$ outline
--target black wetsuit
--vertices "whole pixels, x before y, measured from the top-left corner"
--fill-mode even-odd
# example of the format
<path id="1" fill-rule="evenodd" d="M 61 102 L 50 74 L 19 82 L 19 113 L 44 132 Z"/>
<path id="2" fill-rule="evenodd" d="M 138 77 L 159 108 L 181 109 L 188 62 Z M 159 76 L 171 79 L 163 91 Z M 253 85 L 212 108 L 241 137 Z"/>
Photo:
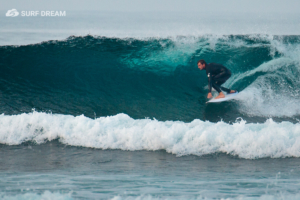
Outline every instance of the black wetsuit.
<path id="1" fill-rule="evenodd" d="M 211 88 L 213 87 L 214 89 L 220 93 L 221 91 L 222 90 L 228 93 L 230 93 L 231 90 L 221 86 L 224 83 L 230 78 L 231 74 L 230 70 L 227 69 L 227 68 L 220 64 L 214 63 L 210 63 L 205 66 L 207 77 L 208 75 L 208 84 L 209 92 L 211 92 Z"/>

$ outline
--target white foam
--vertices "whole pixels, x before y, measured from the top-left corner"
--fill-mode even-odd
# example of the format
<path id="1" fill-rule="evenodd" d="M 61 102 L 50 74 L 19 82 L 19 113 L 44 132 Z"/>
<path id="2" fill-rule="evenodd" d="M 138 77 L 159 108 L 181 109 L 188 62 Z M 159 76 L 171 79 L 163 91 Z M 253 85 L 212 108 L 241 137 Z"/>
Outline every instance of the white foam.
<path id="1" fill-rule="evenodd" d="M 32 113 L 8 116 L 2 114 L 0 117 L 0 144 L 18 145 L 26 141 L 33 141 L 39 144 L 59 138 L 60 142 L 68 145 L 88 147 L 104 149 L 139 150 L 158 150 L 162 149 L 179 156 L 192 154 L 195 155 L 203 155 L 221 152 L 249 159 L 268 157 L 276 158 L 283 157 L 300 157 L 300 124 L 293 124 L 289 122 L 276 123 L 271 119 L 267 120 L 264 124 L 248 124 L 244 121 L 237 122 L 232 125 L 223 122 L 213 123 L 196 119 L 190 123 L 186 123 L 179 121 L 160 121 L 148 119 L 141 119 L 135 120 L 124 114 L 93 119 L 88 118 L 82 115 L 76 117 L 68 115 L 52 114 L 37 112 Z"/>
<path id="2" fill-rule="evenodd" d="M 291 117 L 300 115 L 300 91 L 298 88 L 300 85 L 299 74 L 300 76 L 300 47 L 298 43 L 293 44 L 285 43 L 279 38 L 275 40 L 273 37 L 260 35 L 253 39 L 264 40 L 268 43 L 267 46 L 270 50 L 270 55 L 274 57 L 272 60 L 263 63 L 254 69 L 246 72 L 234 75 L 225 85 L 232 89 L 232 86 L 240 81 L 250 77 L 260 75 L 247 87 L 242 91 L 236 99 L 239 106 L 238 108 L 240 112 L 252 116 L 283 117 Z M 280 53 L 282 57 L 274 58 L 275 52 Z"/>
<path id="3" fill-rule="evenodd" d="M 299 90 L 297 90 L 287 83 L 281 76 L 277 75 L 266 75 L 259 78 L 253 83 L 240 93 L 237 97 L 239 108 L 238 106 L 239 111 L 251 116 L 256 116 L 279 117 L 291 117 L 300 115 L 300 104 L 299 106 L 300 99 L 300 95 Z"/>

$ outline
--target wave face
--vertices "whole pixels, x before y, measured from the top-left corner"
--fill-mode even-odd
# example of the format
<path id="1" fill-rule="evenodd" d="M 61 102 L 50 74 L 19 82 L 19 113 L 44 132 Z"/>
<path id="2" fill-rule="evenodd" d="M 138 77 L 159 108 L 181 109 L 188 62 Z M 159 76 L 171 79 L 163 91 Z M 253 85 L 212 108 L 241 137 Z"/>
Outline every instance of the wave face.
<path id="1" fill-rule="evenodd" d="M 117 149 L 134 151 L 137 150 L 165 150 L 170 153 L 180 156 L 185 155 L 203 155 L 219 153 L 224 153 L 248 159 L 269 157 L 273 158 L 290 157 L 300 157 L 300 124 L 294 124 L 290 122 L 285 122 L 277 123 L 270 119 L 262 124 L 255 124 L 251 123 L 247 124 L 242 120 L 231 125 L 224 122 L 214 123 L 197 119 L 189 123 L 185 123 L 180 121 L 168 121 L 164 122 L 148 119 L 143 119 L 135 120 L 124 113 L 109 117 L 102 117 L 95 119 L 91 119 L 82 115 L 76 117 L 69 115 L 50 114 L 34 112 L 26 114 L 6 116 L 2 114 L 0 117 L 0 143 L 10 145 L 18 145 L 24 142 L 33 142 L 39 144 L 57 139 L 64 144 L 76 146 L 104 149 Z"/>
<path id="2" fill-rule="evenodd" d="M 125 113 L 136 119 L 148 117 L 160 120 L 178 120 L 187 122 L 196 119 L 207 120 L 216 122 L 222 120 L 229 122 L 235 121 L 236 117 L 241 117 L 249 122 L 263 122 L 268 118 L 297 121 L 300 114 L 300 92 L 299 69 L 300 36 L 241 35 L 188 37 L 135 39 L 131 38 L 124 39 L 89 36 L 82 37 L 70 37 L 62 41 L 49 41 L 31 45 L 19 46 L 0 46 L 0 81 L 1 101 L 0 112 L 8 115 L 29 112 L 34 108 L 38 111 L 43 111 L 64 114 L 79 115 L 83 114 L 89 117 L 115 115 L 119 113 Z M 205 104 L 207 92 L 207 78 L 205 72 L 198 69 L 196 64 L 199 59 L 204 59 L 208 62 L 214 62 L 221 63 L 231 70 L 233 76 L 223 85 L 241 91 L 238 100 L 217 104 Z"/>

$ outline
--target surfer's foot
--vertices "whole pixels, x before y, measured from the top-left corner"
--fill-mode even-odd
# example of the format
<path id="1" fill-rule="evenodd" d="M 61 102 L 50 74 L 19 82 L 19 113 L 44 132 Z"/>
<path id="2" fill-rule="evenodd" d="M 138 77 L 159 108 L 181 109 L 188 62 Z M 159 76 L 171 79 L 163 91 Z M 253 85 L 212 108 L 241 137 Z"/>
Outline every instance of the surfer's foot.
<path id="1" fill-rule="evenodd" d="M 230 94 L 238 92 L 236 90 L 232 90 L 231 89 Z"/>
<path id="2" fill-rule="evenodd" d="M 214 99 L 224 98 L 226 96 L 222 93 L 224 92 L 220 92 L 219 95 Z"/>

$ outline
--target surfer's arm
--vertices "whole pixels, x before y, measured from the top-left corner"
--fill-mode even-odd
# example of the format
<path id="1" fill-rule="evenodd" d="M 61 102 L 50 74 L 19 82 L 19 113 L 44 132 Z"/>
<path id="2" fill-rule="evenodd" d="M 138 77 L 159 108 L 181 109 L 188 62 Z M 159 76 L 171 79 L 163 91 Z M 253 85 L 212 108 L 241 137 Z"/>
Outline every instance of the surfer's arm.
<path id="1" fill-rule="evenodd" d="M 210 73 L 208 73 L 208 86 L 209 92 L 207 96 L 207 98 L 212 98 L 211 89 L 212 91 L 212 79 Z"/>
<path id="2" fill-rule="evenodd" d="M 207 77 L 208 75 L 208 85 L 209 93 L 211 93 L 212 87 L 212 79 L 210 73 L 208 73 Z"/>
<path id="3" fill-rule="evenodd" d="M 214 78 L 217 79 L 225 74 L 226 74 L 226 69 L 224 68 L 222 68 L 220 73 L 217 74 L 217 76 L 216 74 Z"/>

